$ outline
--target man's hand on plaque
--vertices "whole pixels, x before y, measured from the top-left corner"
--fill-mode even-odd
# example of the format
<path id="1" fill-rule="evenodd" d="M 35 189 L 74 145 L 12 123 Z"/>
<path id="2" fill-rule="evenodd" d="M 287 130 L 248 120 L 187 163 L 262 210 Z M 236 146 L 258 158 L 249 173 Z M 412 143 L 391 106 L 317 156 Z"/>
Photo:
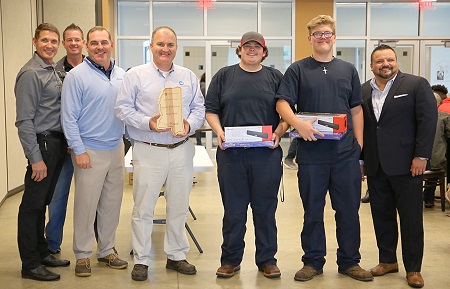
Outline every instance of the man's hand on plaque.
<path id="1" fill-rule="evenodd" d="M 174 136 L 177 138 L 181 138 L 187 136 L 190 130 L 190 125 L 185 118 L 184 120 L 183 118 L 184 129 L 184 133 L 179 133 Z"/>
<path id="2" fill-rule="evenodd" d="M 170 128 L 158 129 L 157 124 L 157 122 L 160 116 L 160 114 L 156 114 L 150 118 L 149 125 L 151 130 L 159 133 L 160 132 L 165 132 L 170 130 Z"/>

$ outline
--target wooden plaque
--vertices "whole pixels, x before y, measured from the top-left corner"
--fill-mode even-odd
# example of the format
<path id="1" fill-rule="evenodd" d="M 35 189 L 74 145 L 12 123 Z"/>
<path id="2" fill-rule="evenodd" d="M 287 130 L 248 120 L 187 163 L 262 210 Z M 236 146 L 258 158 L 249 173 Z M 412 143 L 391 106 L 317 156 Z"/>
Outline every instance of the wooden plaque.
<path id="1" fill-rule="evenodd" d="M 157 125 L 158 129 L 163 129 L 170 128 L 174 136 L 180 133 L 184 133 L 184 126 L 182 114 L 182 91 L 181 87 L 175 87 L 173 88 L 164 88 L 160 95 L 158 102 L 158 106 L 159 112 L 161 116 L 157 121 Z"/>

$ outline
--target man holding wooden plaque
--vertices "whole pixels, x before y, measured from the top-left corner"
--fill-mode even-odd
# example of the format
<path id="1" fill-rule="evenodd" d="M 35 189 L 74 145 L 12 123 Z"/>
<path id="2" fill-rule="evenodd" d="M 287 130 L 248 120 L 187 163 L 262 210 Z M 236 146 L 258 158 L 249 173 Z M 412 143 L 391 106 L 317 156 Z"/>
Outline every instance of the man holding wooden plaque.
<path id="1" fill-rule="evenodd" d="M 189 199 L 193 178 L 193 157 L 195 153 L 194 144 L 187 138 L 203 125 L 205 116 L 205 109 L 198 78 L 189 69 L 173 64 L 177 49 L 177 40 L 175 32 L 169 27 L 163 26 L 155 29 L 152 34 L 150 47 L 153 57 L 152 62 L 131 69 L 125 75 L 115 108 L 116 115 L 125 123 L 130 137 L 134 143 L 133 148 L 133 160 L 134 172 L 133 187 L 134 205 L 132 215 L 132 242 L 135 264 L 131 274 L 134 281 L 146 281 L 151 260 L 151 237 L 154 217 L 153 213 L 161 188 L 165 183 L 166 213 L 167 222 L 164 245 L 164 250 L 167 256 L 166 268 L 188 275 L 196 274 L 196 267 L 186 261 L 186 255 L 190 248 L 184 228 L 188 215 Z"/>

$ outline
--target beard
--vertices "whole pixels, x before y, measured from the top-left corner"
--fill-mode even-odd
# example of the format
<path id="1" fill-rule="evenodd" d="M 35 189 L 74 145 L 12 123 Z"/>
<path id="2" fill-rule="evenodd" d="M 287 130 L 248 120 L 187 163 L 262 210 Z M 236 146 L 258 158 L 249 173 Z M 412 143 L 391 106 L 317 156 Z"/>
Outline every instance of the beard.
<path id="1" fill-rule="evenodd" d="M 393 76 L 395 75 L 396 71 L 393 67 L 387 66 L 383 67 L 381 67 L 376 74 L 378 76 L 381 78 L 385 79 L 389 79 Z M 384 75 L 381 71 L 384 69 L 389 69 L 389 73 L 385 74 Z"/>

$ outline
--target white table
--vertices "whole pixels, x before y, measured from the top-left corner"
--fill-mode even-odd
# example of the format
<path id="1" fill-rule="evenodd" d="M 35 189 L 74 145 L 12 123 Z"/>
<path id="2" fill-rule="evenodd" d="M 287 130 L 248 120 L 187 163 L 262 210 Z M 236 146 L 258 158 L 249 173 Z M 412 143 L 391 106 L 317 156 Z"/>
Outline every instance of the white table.
<path id="1" fill-rule="evenodd" d="M 195 154 L 193 160 L 193 171 L 196 172 L 208 172 L 213 170 L 214 166 L 204 146 L 195 146 Z M 130 148 L 126 155 L 125 156 L 125 168 L 126 172 L 133 172 L 132 159 L 132 147 L 130 147 Z"/>

